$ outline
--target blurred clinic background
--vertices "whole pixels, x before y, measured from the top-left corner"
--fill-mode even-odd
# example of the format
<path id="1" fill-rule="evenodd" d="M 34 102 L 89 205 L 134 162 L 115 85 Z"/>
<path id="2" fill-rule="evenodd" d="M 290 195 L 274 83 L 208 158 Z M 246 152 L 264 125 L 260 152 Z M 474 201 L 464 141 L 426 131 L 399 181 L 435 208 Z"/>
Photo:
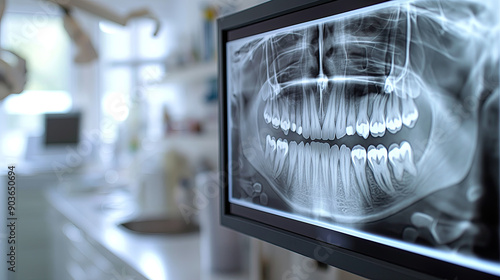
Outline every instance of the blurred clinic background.
<path id="1" fill-rule="evenodd" d="M 17 91 L 0 100 L 0 160 L 2 168 L 1 217 L 7 217 L 7 166 L 15 166 L 16 183 L 15 274 L 9 271 L 7 228 L 3 225 L 0 233 L 0 279 L 34 280 L 47 279 L 159 279 L 253 279 L 356 279 L 346 273 L 220 227 L 218 223 L 218 130 L 216 42 L 215 21 L 217 17 L 259 4 L 263 0 L 106 0 L 0 0 L 0 9 L 5 8 L 0 24 L 1 92 Z"/>

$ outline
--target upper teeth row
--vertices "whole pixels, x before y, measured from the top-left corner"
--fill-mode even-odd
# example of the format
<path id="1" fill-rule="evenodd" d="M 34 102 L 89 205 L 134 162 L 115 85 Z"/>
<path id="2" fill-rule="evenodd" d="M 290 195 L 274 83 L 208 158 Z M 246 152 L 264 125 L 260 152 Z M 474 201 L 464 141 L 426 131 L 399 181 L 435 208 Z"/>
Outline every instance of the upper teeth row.
<path id="1" fill-rule="evenodd" d="M 317 139 L 330 140 L 339 139 L 347 135 L 357 134 L 366 139 L 370 134 L 374 137 L 383 137 L 386 130 L 393 134 L 400 131 L 403 125 L 413 128 L 420 115 L 412 98 L 401 98 L 393 94 L 382 94 L 362 96 L 355 101 L 346 99 L 345 95 L 341 94 L 330 96 L 324 115 L 324 122 L 320 123 L 321 114 L 316 105 L 315 95 L 303 93 L 302 103 L 293 104 L 285 97 L 277 99 L 266 99 L 263 113 L 265 122 L 277 129 L 281 128 L 286 135 L 290 130 L 308 139 Z"/>
<path id="2" fill-rule="evenodd" d="M 302 186 L 307 186 L 309 192 L 312 187 L 320 196 L 336 197 L 340 190 L 347 199 L 357 195 L 367 203 L 371 204 L 373 200 L 370 190 L 370 186 L 367 177 L 367 165 L 372 172 L 374 179 L 381 190 L 387 194 L 391 194 L 396 191 L 392 177 L 398 182 L 404 181 L 404 171 L 411 175 L 416 176 L 417 172 L 413 157 L 412 147 L 408 142 L 404 141 L 399 144 L 392 144 L 388 150 L 381 144 L 377 146 L 370 145 L 367 150 L 363 146 L 357 145 L 351 149 L 344 145 L 340 147 L 336 145 L 331 146 L 326 143 L 313 142 L 309 143 L 291 141 L 290 143 L 285 139 L 276 139 L 268 134 L 266 138 L 265 157 L 270 164 L 275 178 L 284 173 L 287 166 L 287 186 L 295 185 L 294 192 L 300 192 Z M 388 168 L 390 164 L 393 176 Z"/>

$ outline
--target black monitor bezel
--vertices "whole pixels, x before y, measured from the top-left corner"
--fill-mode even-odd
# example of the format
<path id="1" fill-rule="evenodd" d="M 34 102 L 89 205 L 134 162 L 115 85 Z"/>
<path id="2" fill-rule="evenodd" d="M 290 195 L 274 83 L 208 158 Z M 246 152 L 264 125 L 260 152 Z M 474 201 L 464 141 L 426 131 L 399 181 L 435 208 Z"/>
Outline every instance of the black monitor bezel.
<path id="1" fill-rule="evenodd" d="M 225 45 L 229 40 L 240 38 L 270 30 L 349 11 L 368 6 L 386 2 L 391 0 L 273 0 L 246 10 L 218 19 L 218 72 L 220 129 L 220 170 L 221 192 L 221 224 L 229 228 L 350 272 L 372 279 L 499 279 L 496 276 L 480 271 L 409 252 L 315 226 L 299 222 L 230 203 L 228 195 L 228 149 L 226 61 Z M 379 258 L 366 254 L 367 250 L 372 253 L 383 252 L 386 257 Z M 332 233 L 336 236 L 335 242 L 326 242 L 325 236 Z M 356 247 L 369 247 L 362 253 L 356 251 Z M 355 243 L 357 246 L 345 246 L 349 243 Z M 298 225 L 300 230 L 290 231 Z M 317 239 L 310 237 L 312 231 Z M 319 249 L 324 253 L 320 257 Z"/>

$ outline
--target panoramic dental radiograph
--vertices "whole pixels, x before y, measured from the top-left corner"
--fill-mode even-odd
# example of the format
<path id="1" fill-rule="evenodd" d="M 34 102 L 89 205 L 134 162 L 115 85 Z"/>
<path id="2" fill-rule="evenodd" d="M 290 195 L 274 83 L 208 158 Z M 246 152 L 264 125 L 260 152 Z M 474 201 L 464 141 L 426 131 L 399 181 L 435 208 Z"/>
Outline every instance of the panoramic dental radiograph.
<path id="1" fill-rule="evenodd" d="M 499 259 L 499 134 L 500 26 L 499 20 L 500 1 L 467 0 L 447 1 L 416 0 L 412 1 L 394 1 L 356 11 L 307 22 L 227 42 L 227 73 L 230 188 L 230 201 L 271 213 L 284 213 L 289 217 L 320 223 L 410 243 L 491 259 Z"/>

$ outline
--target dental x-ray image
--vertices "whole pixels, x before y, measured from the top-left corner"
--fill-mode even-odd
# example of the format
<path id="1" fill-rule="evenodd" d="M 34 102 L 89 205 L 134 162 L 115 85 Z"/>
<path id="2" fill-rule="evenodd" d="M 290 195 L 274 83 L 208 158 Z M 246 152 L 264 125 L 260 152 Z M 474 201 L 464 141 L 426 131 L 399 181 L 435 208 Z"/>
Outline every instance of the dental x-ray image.
<path id="1" fill-rule="evenodd" d="M 407 249 L 429 254 L 438 251 L 494 263 L 498 275 L 499 249 L 499 115 L 500 0 L 415 0 L 386 2 L 382 4 L 237 39 L 227 43 L 227 89 L 228 99 L 229 187 L 231 203 L 314 224 L 388 244 L 409 244 Z"/>

